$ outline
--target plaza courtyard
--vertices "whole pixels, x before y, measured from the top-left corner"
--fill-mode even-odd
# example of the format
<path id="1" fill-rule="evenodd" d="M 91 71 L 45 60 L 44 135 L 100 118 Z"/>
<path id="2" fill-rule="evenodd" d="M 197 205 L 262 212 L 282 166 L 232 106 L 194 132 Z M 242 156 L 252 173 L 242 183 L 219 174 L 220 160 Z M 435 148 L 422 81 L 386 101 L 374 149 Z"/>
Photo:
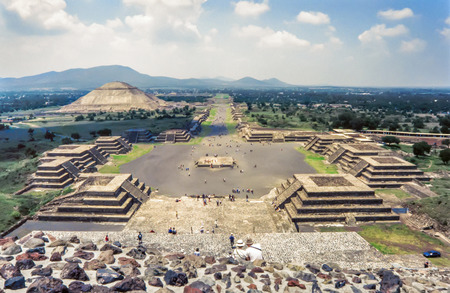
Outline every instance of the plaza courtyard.
<path id="1" fill-rule="evenodd" d="M 304 162 L 304 156 L 295 149 L 301 144 L 297 143 L 248 143 L 237 137 L 229 135 L 225 124 L 227 104 L 217 104 L 217 112 L 211 123 L 211 131 L 203 140 L 201 144 L 195 145 L 177 145 L 173 144 L 157 145 L 153 151 L 125 165 L 120 168 L 121 173 L 129 173 L 143 181 L 159 194 L 175 197 L 187 195 L 205 195 L 227 196 L 232 193 L 233 188 L 246 191 L 234 194 L 238 198 L 243 198 L 247 195 L 251 198 L 258 198 L 268 193 L 273 188 L 278 185 L 284 180 L 294 174 L 309 173 L 316 173 L 313 168 Z M 234 167 L 213 168 L 207 167 L 196 167 L 195 162 L 205 156 L 212 157 L 232 157 L 235 162 Z M 253 190 L 253 194 L 247 190 Z"/>

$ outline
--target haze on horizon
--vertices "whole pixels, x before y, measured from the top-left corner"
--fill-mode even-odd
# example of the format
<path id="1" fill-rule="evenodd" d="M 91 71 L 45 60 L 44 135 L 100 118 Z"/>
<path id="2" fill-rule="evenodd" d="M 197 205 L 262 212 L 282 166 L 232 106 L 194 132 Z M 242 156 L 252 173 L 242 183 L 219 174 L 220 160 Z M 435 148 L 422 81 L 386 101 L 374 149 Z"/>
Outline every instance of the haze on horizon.
<path id="1" fill-rule="evenodd" d="M 182 78 L 226 77 L 236 79 L 249 76 L 259 79 L 277 78 L 287 83 L 299 85 L 442 87 L 450 87 L 450 2 L 446 0 L 424 1 L 387 0 L 371 1 L 347 0 L 302 1 L 282 0 L 217 1 L 193 0 L 0 0 L 0 77 L 22 77 L 50 71 L 61 71 L 72 68 L 83 68 L 115 64 L 128 66 L 144 74 Z"/>

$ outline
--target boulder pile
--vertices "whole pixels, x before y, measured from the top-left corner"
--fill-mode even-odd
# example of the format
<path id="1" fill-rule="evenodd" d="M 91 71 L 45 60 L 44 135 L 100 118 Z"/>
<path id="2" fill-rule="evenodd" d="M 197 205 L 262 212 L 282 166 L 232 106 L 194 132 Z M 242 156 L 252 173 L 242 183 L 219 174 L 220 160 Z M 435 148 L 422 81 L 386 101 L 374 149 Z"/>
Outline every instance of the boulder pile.
<path id="1" fill-rule="evenodd" d="M 441 292 L 450 287 L 450 275 L 448 269 L 352 268 L 344 268 L 335 263 L 305 263 L 301 264 L 276 262 L 267 260 L 239 263 L 227 255 L 220 257 L 210 255 L 198 256 L 181 253 L 167 253 L 153 248 L 145 243 L 127 247 L 119 242 L 99 242 L 95 243 L 90 240 L 82 240 L 73 235 L 57 239 L 48 233 L 34 232 L 20 239 L 8 238 L 0 239 L 1 252 L 0 259 L 0 292 L 58 292 L 183 292 L 187 293 L 214 292 L 220 293 L 243 292 L 255 293 L 260 292 L 326 292 Z"/>

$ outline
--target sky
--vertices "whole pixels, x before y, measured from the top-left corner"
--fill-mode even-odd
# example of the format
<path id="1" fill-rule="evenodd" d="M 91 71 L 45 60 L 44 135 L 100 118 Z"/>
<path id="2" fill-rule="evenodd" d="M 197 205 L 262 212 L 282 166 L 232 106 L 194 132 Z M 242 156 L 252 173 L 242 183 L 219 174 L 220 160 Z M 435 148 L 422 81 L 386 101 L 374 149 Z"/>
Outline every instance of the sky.
<path id="1" fill-rule="evenodd" d="M 244 1 L 214 0 L 0 0 L 0 77 L 24 77 L 50 71 L 61 71 L 73 68 L 86 68 L 104 65 L 123 65 L 152 76 L 165 76 L 179 78 L 209 78 L 222 77 L 237 79 L 249 76 L 259 79 L 277 78 L 288 83 L 298 85 L 444 87 L 450 87 L 450 0 L 425 1 L 421 0 L 253 0 Z"/>

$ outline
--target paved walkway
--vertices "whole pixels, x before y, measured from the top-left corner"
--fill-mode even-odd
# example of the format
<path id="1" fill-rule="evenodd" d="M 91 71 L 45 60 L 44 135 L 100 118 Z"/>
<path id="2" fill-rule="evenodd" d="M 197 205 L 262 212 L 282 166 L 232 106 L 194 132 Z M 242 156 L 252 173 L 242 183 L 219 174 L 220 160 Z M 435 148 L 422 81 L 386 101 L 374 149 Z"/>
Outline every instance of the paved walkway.
<path id="1" fill-rule="evenodd" d="M 120 172 L 131 173 L 154 189 L 159 188 L 158 194 L 178 197 L 183 195 L 206 194 L 227 195 L 232 192 L 232 188 L 247 189 L 253 189 L 254 193 L 247 194 L 252 198 L 257 198 L 266 194 L 273 188 L 296 173 L 316 173 L 314 169 L 304 162 L 304 156 L 295 150 L 299 143 L 279 143 L 275 144 L 261 143 L 249 143 L 234 139 L 229 135 L 218 136 L 222 134 L 227 134 L 225 123 L 227 105 L 219 104 L 215 118 L 211 126 L 212 130 L 210 136 L 204 138 L 202 144 L 193 146 L 172 144 L 157 146 L 153 151 L 134 161 L 121 166 Z M 195 161 L 204 155 L 232 156 L 237 162 L 238 168 L 226 168 L 216 169 L 195 167 Z M 236 195 L 241 198 L 245 198 L 245 192 Z M 179 165 L 185 166 L 180 170 Z"/>

